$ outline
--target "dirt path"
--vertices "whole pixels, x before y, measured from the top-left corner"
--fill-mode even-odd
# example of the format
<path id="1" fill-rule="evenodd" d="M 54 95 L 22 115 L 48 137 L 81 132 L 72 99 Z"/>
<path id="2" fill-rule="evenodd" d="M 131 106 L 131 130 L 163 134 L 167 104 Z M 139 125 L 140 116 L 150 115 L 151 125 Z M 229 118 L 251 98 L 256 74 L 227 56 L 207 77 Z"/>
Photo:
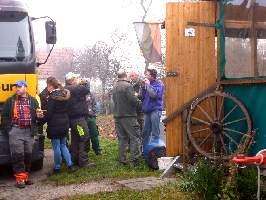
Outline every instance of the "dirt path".
<path id="1" fill-rule="evenodd" d="M 78 194 L 94 194 L 100 192 L 110 191 L 114 191 L 123 188 L 123 187 L 131 189 L 136 190 L 150 189 L 174 180 L 169 179 L 167 180 L 161 180 L 155 177 L 150 177 L 134 179 L 120 181 L 116 181 L 104 180 L 105 181 L 87 183 L 70 185 L 64 186 L 57 186 L 51 183 L 44 183 L 44 180 L 46 180 L 48 175 L 52 168 L 52 150 L 46 150 L 45 155 L 45 164 L 43 170 L 36 172 L 32 173 L 32 178 L 35 182 L 35 184 L 27 187 L 24 189 L 18 189 L 14 187 L 14 180 L 11 174 L 4 177 L 0 177 L 0 200 L 51 200 L 66 196 L 70 196 Z"/>

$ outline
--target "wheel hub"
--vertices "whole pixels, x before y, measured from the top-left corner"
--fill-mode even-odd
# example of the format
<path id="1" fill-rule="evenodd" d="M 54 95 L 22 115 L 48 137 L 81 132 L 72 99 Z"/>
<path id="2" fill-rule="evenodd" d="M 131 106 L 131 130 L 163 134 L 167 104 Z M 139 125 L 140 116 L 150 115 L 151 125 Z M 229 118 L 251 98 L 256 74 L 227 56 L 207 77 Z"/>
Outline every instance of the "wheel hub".
<path id="1" fill-rule="evenodd" d="M 223 130 L 223 126 L 221 122 L 217 121 L 215 121 L 211 123 L 210 128 L 213 133 L 217 135 L 217 134 L 221 134 Z"/>

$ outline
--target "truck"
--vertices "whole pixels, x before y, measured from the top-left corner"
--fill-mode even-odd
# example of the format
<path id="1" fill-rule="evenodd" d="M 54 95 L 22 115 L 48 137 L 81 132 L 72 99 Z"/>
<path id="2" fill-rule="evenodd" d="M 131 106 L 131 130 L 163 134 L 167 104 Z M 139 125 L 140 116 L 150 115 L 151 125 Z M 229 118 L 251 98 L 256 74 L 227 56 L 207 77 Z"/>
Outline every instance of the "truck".
<path id="1" fill-rule="evenodd" d="M 19 80 L 25 80 L 28 84 L 28 93 L 33 96 L 37 96 L 38 87 L 37 68 L 41 65 L 46 63 L 51 53 L 56 42 L 56 23 L 48 16 L 36 18 L 30 16 L 28 10 L 27 6 L 23 1 L 17 0 L 0 0 L 0 117 L 3 105 L 8 98 L 15 93 L 15 83 Z M 45 61 L 41 63 L 37 61 L 36 56 L 34 35 L 32 21 L 37 20 L 43 18 L 49 19 L 45 23 L 46 39 L 46 43 L 53 46 L 52 47 Z M 35 138 L 32 158 L 33 168 L 37 170 L 42 169 L 44 156 L 44 141 L 45 137 L 42 130 L 39 130 Z M 0 166 L 6 166 L 11 164 L 8 136 L 0 129 Z"/>

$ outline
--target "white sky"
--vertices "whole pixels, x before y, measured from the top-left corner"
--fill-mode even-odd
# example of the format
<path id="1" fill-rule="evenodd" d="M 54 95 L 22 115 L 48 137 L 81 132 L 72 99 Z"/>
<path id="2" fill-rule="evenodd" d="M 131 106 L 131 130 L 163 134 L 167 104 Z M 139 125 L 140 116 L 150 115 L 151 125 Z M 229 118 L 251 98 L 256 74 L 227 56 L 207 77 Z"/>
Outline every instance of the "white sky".
<path id="1" fill-rule="evenodd" d="M 135 30 L 130 27 L 134 21 L 140 21 L 143 13 L 141 6 L 140 8 L 139 0 L 77 0 L 73 1 L 67 0 L 25 0 L 29 7 L 31 16 L 38 17 L 47 15 L 53 18 L 57 24 L 58 42 L 57 46 L 66 47 L 72 47 L 76 48 L 85 46 L 89 44 L 92 44 L 99 40 L 107 40 L 110 35 L 116 28 L 132 32 Z M 158 21 L 159 18 L 162 18 L 162 14 L 164 11 L 163 0 L 154 0 L 148 16 L 147 20 L 154 21 Z M 39 44 L 45 42 L 44 33 L 44 23 L 36 22 L 39 25 L 35 25 L 35 32 L 37 26 L 38 32 L 36 39 Z"/>

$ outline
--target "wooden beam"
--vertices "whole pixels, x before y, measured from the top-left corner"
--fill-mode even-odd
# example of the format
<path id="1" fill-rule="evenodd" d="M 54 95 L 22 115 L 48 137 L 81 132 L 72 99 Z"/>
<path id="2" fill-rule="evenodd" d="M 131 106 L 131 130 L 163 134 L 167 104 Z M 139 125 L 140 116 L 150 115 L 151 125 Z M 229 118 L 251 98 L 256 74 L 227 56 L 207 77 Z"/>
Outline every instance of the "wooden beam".
<path id="1" fill-rule="evenodd" d="M 259 78 L 257 79 L 238 79 L 232 80 L 234 79 L 230 80 L 222 80 L 221 83 L 223 85 L 234 85 L 249 84 L 265 84 L 266 82 L 266 78 Z"/>
<path id="2" fill-rule="evenodd" d="M 230 20 L 225 20 L 225 26 L 226 28 L 239 29 L 246 29 L 251 28 L 252 24 L 252 22 L 250 21 L 246 21 Z M 263 22 L 254 22 L 254 27 L 257 29 L 266 29 L 266 24 Z"/>

